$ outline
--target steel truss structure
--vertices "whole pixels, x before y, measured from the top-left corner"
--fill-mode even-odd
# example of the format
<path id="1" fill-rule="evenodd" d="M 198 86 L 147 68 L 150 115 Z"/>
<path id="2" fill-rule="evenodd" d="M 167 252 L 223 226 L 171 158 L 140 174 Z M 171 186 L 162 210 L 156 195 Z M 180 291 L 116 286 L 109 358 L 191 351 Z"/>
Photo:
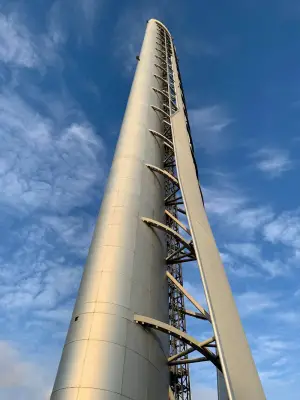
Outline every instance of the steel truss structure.
<path id="1" fill-rule="evenodd" d="M 186 315 L 201 319 L 209 319 L 209 315 L 186 291 L 183 287 L 182 263 L 196 260 L 192 242 L 179 234 L 180 230 L 190 236 L 190 230 L 180 221 L 179 214 L 186 214 L 178 180 L 175 156 L 173 144 L 173 137 L 171 117 L 177 110 L 177 103 L 172 61 L 173 53 L 172 39 L 166 29 L 157 22 L 156 63 L 157 72 L 156 76 L 159 86 L 151 88 L 161 98 L 161 108 L 152 106 L 162 121 L 163 132 L 156 132 L 149 128 L 150 133 L 164 140 L 165 149 L 164 170 L 152 165 L 147 165 L 152 171 L 163 175 L 165 179 L 165 224 L 143 217 L 143 221 L 154 228 L 161 229 L 165 232 L 167 253 L 166 257 L 169 294 L 169 326 L 142 316 L 135 316 L 136 322 L 146 326 L 161 330 L 169 335 L 169 355 L 168 362 L 170 370 L 170 397 L 179 400 L 191 400 L 191 395 L 189 369 L 188 364 L 194 362 L 212 361 L 218 366 L 217 357 L 206 347 L 215 348 L 215 339 L 211 338 L 201 344 L 190 338 L 186 341 Z M 185 295 L 199 311 L 199 314 L 186 309 L 184 299 Z M 188 359 L 188 354 L 196 350 L 207 356 L 192 359 Z M 186 121 L 188 117 L 186 113 Z"/>
<path id="2" fill-rule="evenodd" d="M 214 336 L 200 343 L 186 333 L 186 315 L 213 323 L 210 314 L 185 290 L 183 283 L 182 264 L 197 260 L 190 227 L 185 225 L 179 215 L 187 215 L 180 183 L 178 177 L 178 164 L 174 150 L 174 134 L 172 126 L 172 115 L 178 111 L 177 98 L 173 68 L 174 64 L 176 65 L 186 132 L 188 133 L 191 153 L 194 162 L 195 172 L 198 179 L 198 173 L 194 153 L 184 93 L 181 80 L 177 56 L 169 32 L 160 22 L 156 21 L 157 29 L 156 65 L 157 71 L 156 77 L 160 87 L 152 88 L 161 99 L 161 108 L 153 107 L 161 119 L 163 132 L 155 132 L 149 128 L 149 132 L 164 140 L 165 149 L 164 170 L 152 165 L 147 165 L 153 172 L 163 175 L 165 180 L 165 224 L 148 218 L 141 218 L 150 228 L 163 230 L 166 236 L 167 254 L 166 258 L 169 287 L 169 325 L 145 316 L 135 315 L 135 322 L 145 327 L 161 331 L 169 335 L 170 351 L 168 361 L 170 372 L 170 382 L 169 399 L 186 400 L 191 399 L 189 364 L 193 363 L 210 362 L 214 364 L 218 372 L 218 395 L 220 400 L 224 400 L 236 398 L 230 387 L 225 385 L 222 366 L 217 342 Z M 198 312 L 185 309 L 185 297 L 194 305 Z M 200 353 L 201 357 L 188 358 L 189 354 L 196 351 Z M 264 395 L 259 382 L 257 392 L 262 400 Z M 202 202 L 204 206 L 202 193 L 199 185 Z"/>
<path id="3" fill-rule="evenodd" d="M 160 22 L 151 18 L 148 24 L 124 118 L 116 151 L 75 306 L 50 400 L 167 400 L 191 400 L 189 364 L 209 362 L 216 368 L 218 380 L 218 400 L 265 400 L 264 394 L 239 317 L 234 301 L 206 215 L 195 159 L 185 99 L 176 51 L 169 30 Z M 183 269 L 188 262 L 197 262 L 208 307 L 207 311 L 186 289 L 183 280 Z M 213 335 L 200 342 L 187 332 L 186 316 L 211 324 Z M 194 306 L 195 310 L 186 308 L 185 299 Z"/>

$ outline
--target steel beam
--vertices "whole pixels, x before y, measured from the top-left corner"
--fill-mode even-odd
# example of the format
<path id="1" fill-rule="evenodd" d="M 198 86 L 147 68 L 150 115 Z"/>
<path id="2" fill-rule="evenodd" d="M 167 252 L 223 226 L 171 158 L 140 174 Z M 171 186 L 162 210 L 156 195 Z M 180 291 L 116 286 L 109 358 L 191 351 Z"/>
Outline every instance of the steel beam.
<path id="1" fill-rule="evenodd" d="M 173 58 L 173 67 L 177 93 L 182 94 L 177 96 L 178 106 L 178 111 L 171 116 L 173 135 L 173 140 L 177 169 L 177 174 L 192 236 L 205 294 L 212 322 L 229 398 L 231 400 L 264 400 L 265 396 L 250 350 L 224 269 L 202 202 L 202 198 L 195 167 L 194 158 L 192 152 L 184 102 L 184 96 L 181 83 L 178 62 Z"/>
<path id="2" fill-rule="evenodd" d="M 211 318 L 209 314 L 184 288 L 168 271 L 166 273 L 167 277 L 171 280 L 173 284 L 175 284 L 178 288 L 188 299 L 200 312 L 203 316 L 206 319 L 211 322 Z"/>
<path id="3" fill-rule="evenodd" d="M 199 358 L 187 359 L 179 360 L 171 362 L 168 363 L 169 366 L 185 364 L 189 364 L 201 362 L 210 361 L 205 357 L 197 357 Z"/>
<path id="4" fill-rule="evenodd" d="M 190 235 L 191 235 L 191 233 L 189 229 L 180 221 L 173 215 L 167 210 L 165 210 L 165 214 L 170 218 L 174 220 L 184 231 Z"/>
<path id="5" fill-rule="evenodd" d="M 164 231 L 165 232 L 175 237 L 178 241 L 182 243 L 184 247 L 185 247 L 191 251 L 192 251 L 191 243 L 187 241 L 179 234 L 175 231 L 170 228 L 166 225 L 150 218 L 141 217 L 142 221 L 151 226 Z"/>
<path id="6" fill-rule="evenodd" d="M 145 164 L 149 169 L 160 174 L 169 179 L 175 184 L 178 186 L 178 180 L 171 174 L 165 170 L 162 169 L 156 166 L 149 164 Z"/>
<path id="7" fill-rule="evenodd" d="M 191 347 L 187 348 L 187 349 L 168 358 L 168 363 L 169 363 L 185 356 L 195 351 L 195 348 Z"/>
<path id="8" fill-rule="evenodd" d="M 210 361 L 219 369 L 222 370 L 217 356 L 209 350 L 205 348 L 207 341 L 200 342 L 195 339 L 191 336 L 170 325 L 149 317 L 139 315 L 135 314 L 133 319 L 138 323 L 145 326 L 152 328 L 173 336 L 181 340 L 192 347 L 198 351 Z"/>

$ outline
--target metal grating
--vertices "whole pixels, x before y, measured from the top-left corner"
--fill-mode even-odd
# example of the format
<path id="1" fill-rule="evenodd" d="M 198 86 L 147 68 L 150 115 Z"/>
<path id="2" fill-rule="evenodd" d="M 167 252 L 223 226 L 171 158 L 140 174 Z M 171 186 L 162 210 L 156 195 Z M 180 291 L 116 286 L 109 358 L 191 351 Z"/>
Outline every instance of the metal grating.
<path id="1" fill-rule="evenodd" d="M 164 28 L 157 24 L 157 38 L 160 44 L 161 50 L 157 52 L 157 74 L 163 79 L 159 79 L 161 85 L 160 89 L 167 96 L 162 96 L 162 110 L 166 112 L 169 116 L 177 110 L 176 94 L 174 82 L 172 64 L 173 48 L 169 34 Z M 176 400 L 191 400 L 189 368 L 187 364 L 170 365 L 170 385 L 174 396 Z M 169 324 L 186 333 L 186 320 L 184 312 L 184 296 L 172 282 L 169 282 Z M 166 210 L 178 219 L 178 207 L 183 201 L 176 195 L 179 191 L 178 186 L 174 182 L 169 179 L 165 179 L 165 188 Z M 165 159 L 164 166 L 165 170 L 176 177 L 176 170 L 175 157 L 172 149 L 165 145 Z M 169 349 L 170 357 L 187 350 L 187 345 L 176 337 L 170 335 L 169 344 Z M 167 257 L 176 251 L 179 251 L 181 245 L 175 237 L 166 233 Z M 182 267 L 180 263 L 168 264 L 168 271 L 181 285 L 183 284 Z M 163 135 L 172 142 L 172 129 L 169 117 L 163 124 L 164 128 Z M 178 224 L 166 214 L 166 224 L 172 229 L 177 232 L 179 231 Z"/>

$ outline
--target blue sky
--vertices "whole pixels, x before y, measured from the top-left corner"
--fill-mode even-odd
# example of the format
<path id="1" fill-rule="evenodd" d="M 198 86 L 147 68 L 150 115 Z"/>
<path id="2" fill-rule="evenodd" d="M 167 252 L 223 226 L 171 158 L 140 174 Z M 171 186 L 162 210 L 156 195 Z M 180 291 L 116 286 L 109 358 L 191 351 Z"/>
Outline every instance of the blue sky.
<path id="1" fill-rule="evenodd" d="M 162 20 L 173 34 L 179 57 L 196 151 L 200 180 L 203 187 L 206 207 L 268 399 L 299 399 L 299 312 L 300 213 L 298 188 L 300 136 L 300 78 L 299 74 L 300 6 L 296 0 L 230 0 L 226 2 L 190 0 L 187 8 L 180 0 L 111 2 L 107 0 L 4 1 L 0 0 L 0 214 L 1 230 L 0 253 L 0 399 L 40 400 L 48 398 L 53 382 L 68 324 L 117 139 L 147 19 L 154 17 Z M 208 365 L 191 368 L 194 398 L 216 399 L 214 370 Z M 200 301 L 203 297 L 197 267 L 185 266 L 186 285 Z M 191 332 L 198 337 L 204 337 L 210 332 L 205 323 L 189 322 Z"/>

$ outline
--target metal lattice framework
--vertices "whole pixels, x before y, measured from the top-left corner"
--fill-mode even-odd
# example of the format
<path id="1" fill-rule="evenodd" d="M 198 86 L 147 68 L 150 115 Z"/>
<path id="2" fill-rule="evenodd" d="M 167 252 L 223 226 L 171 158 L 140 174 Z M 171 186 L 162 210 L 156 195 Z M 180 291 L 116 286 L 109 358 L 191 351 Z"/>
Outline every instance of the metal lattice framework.
<path id="1" fill-rule="evenodd" d="M 169 398 L 177 400 L 191 400 L 189 364 L 208 361 L 217 368 L 218 395 L 220 400 L 249 398 L 265 399 L 264 394 L 239 318 L 228 282 L 202 205 L 198 207 L 196 201 L 204 203 L 199 181 L 185 99 L 176 52 L 169 31 L 156 20 L 157 34 L 155 61 L 157 87 L 153 87 L 154 92 L 160 97 L 160 106 L 151 106 L 161 122 L 162 132 L 155 132 L 150 128 L 149 132 L 163 140 L 165 151 L 165 156 L 163 168 L 147 164 L 153 173 L 163 175 L 165 182 L 165 223 L 148 218 L 141 218 L 148 226 L 165 232 L 167 252 L 166 259 L 169 288 L 169 325 L 146 316 L 135 315 L 135 322 L 144 326 L 169 334 L 169 352 L 168 363 L 170 370 L 170 383 Z M 186 291 L 183 285 L 182 264 L 197 260 L 210 314 Z M 199 343 L 186 332 L 186 316 L 209 322 L 215 335 Z M 197 308 L 197 312 L 185 308 L 184 296 Z M 242 354 L 246 372 L 242 377 L 239 367 Z M 201 356 L 190 359 L 187 355 L 197 350 Z M 190 174 L 193 185 L 189 182 Z"/>
<path id="2" fill-rule="evenodd" d="M 168 360 L 170 371 L 170 397 L 179 400 L 191 400 L 189 364 L 197 362 L 210 361 L 221 370 L 220 364 L 215 351 L 216 346 L 214 336 L 200 344 L 186 334 L 186 315 L 203 320 L 210 320 L 210 316 L 183 287 L 183 281 L 182 264 L 188 262 L 196 260 L 189 228 L 182 222 L 180 217 L 186 214 L 183 205 L 184 203 L 180 191 L 180 186 L 177 175 L 176 161 L 173 146 L 173 137 L 171 117 L 177 110 L 177 104 L 172 62 L 176 57 L 172 44 L 172 39 L 164 27 L 157 23 L 156 61 L 155 66 L 157 70 L 155 76 L 157 80 L 157 87 L 152 88 L 161 100 L 161 107 L 151 106 L 161 120 L 164 131 L 159 132 L 149 129 L 150 133 L 164 141 L 165 151 L 164 170 L 152 165 L 145 165 L 155 173 L 163 175 L 165 179 L 165 224 L 143 217 L 143 221 L 153 228 L 165 231 L 167 254 L 166 258 L 169 287 L 169 325 L 164 324 L 146 317 L 135 315 L 135 321 L 145 326 L 163 331 L 169 335 L 169 356 Z M 200 311 L 198 312 L 186 310 L 184 296 Z M 196 350 L 203 356 L 188 360 L 188 354 Z"/>
<path id="3" fill-rule="evenodd" d="M 161 61 L 161 67 L 160 71 L 163 82 L 163 92 L 168 94 L 167 102 L 164 102 L 164 110 L 170 115 L 177 110 L 176 101 L 176 97 L 171 59 L 172 53 L 172 45 L 168 33 L 158 25 L 158 39 L 163 49 L 164 57 L 164 62 Z M 190 389 L 190 384 L 189 369 L 188 364 L 170 365 L 170 385 L 174 395 L 175 399 L 189 400 L 191 398 Z M 184 309 L 184 297 L 181 291 L 174 284 L 169 284 L 169 324 L 186 333 L 186 322 L 185 315 L 180 311 Z M 166 222 L 169 227 L 178 233 L 178 226 L 175 220 L 170 216 L 178 217 L 177 202 L 181 200 L 177 195 L 180 190 L 179 184 L 169 179 L 165 179 L 166 212 Z M 174 235 L 166 234 L 167 252 L 168 271 L 179 283 L 183 284 L 182 267 L 180 263 L 170 261 L 180 254 L 182 246 Z M 168 172 L 174 176 L 176 175 L 175 159 L 173 150 L 165 145 L 165 158 L 164 167 Z M 186 350 L 188 345 L 174 336 L 170 336 L 170 357 Z M 164 125 L 164 136 L 172 142 L 172 128 L 169 118 Z"/>

